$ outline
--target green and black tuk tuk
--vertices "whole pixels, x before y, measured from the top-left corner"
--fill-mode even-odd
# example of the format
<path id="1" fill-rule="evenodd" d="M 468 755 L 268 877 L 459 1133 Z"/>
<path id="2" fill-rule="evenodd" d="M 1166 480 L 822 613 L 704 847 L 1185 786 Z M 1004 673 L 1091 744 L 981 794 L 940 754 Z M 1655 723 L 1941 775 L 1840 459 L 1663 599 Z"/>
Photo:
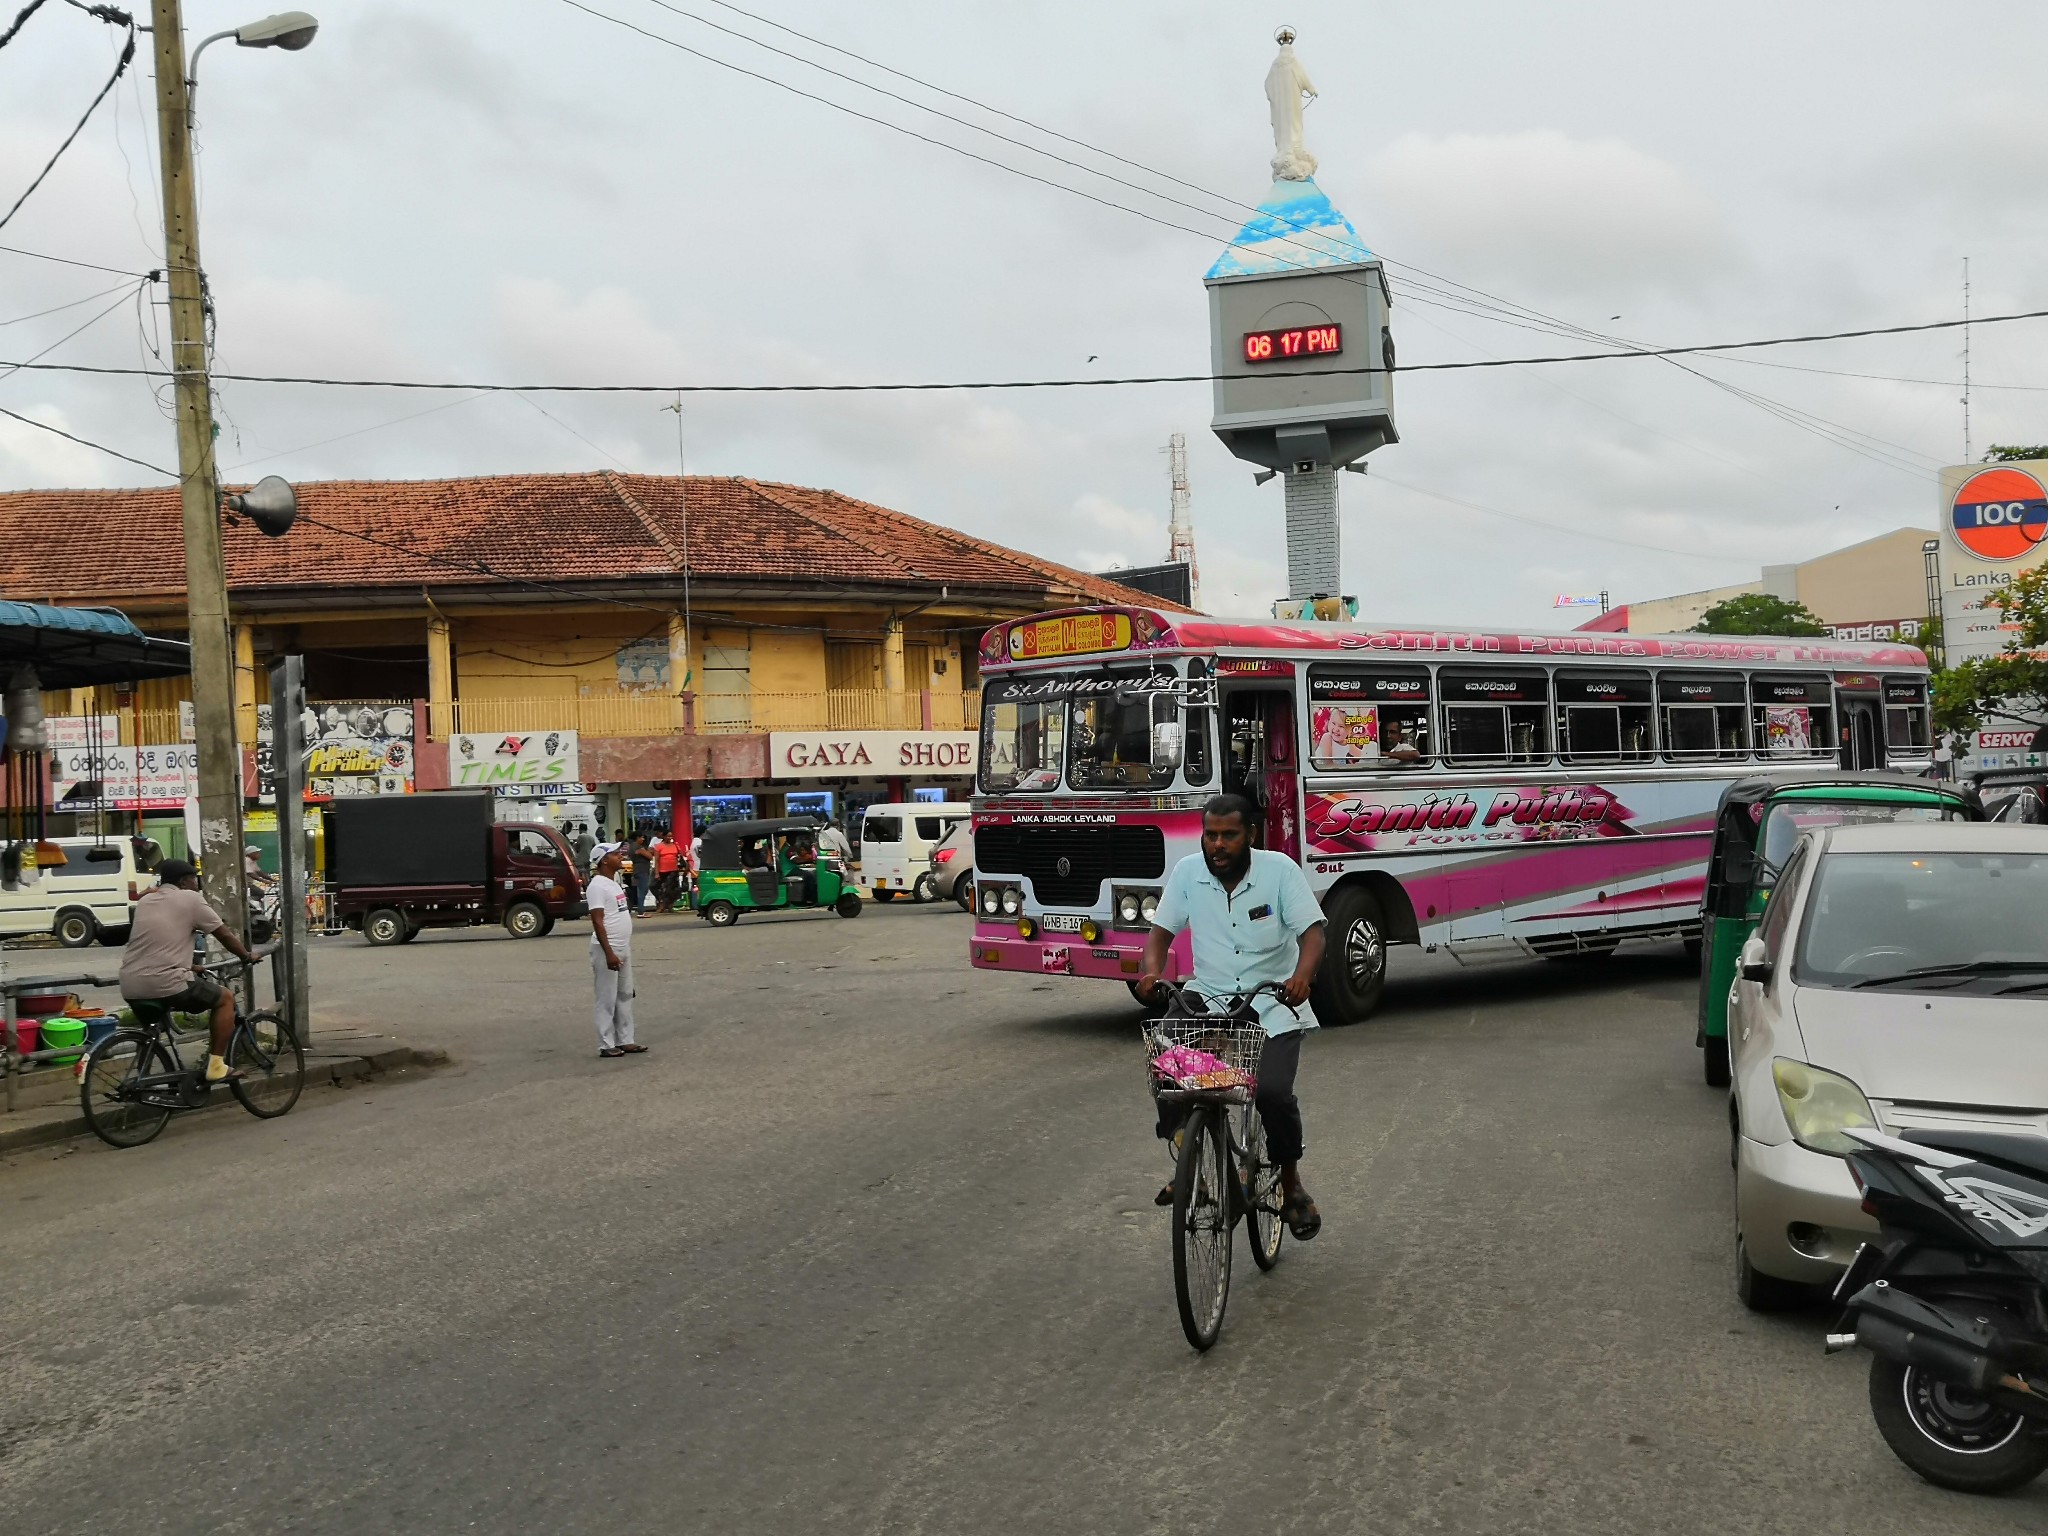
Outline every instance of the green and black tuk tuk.
<path id="1" fill-rule="evenodd" d="M 816 822 L 806 819 L 764 819 L 718 823 L 704 833 L 692 905 L 701 917 L 715 926 L 731 926 L 743 911 L 827 908 L 848 919 L 860 915 L 862 902 L 840 865 L 819 853 Z"/>
<path id="2" fill-rule="evenodd" d="M 1717 1088 L 1729 1084 L 1727 1004 L 1742 948 L 1759 923 L 1777 875 L 1802 832 L 1815 828 L 1851 823 L 1930 819 L 1984 819 L 1976 789 L 1893 772 L 1825 772 L 1789 778 L 1750 777 L 1732 783 L 1720 799 L 1702 906 L 1702 946 L 1697 1041 L 1702 1049 L 1705 1082 Z"/>

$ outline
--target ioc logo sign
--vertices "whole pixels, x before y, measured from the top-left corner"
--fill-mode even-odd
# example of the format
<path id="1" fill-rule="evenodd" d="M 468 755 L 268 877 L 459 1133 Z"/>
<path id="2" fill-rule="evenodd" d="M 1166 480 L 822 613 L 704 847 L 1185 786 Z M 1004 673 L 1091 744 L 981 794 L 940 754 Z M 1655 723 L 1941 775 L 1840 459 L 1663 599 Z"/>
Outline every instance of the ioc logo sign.
<path id="1" fill-rule="evenodd" d="M 2032 553 L 2048 536 L 2048 492 L 2032 474 L 2012 468 L 1994 468 L 1975 474 L 1958 491 L 1951 512 L 1952 534 L 1965 549 L 1984 560 L 2011 561 Z"/>

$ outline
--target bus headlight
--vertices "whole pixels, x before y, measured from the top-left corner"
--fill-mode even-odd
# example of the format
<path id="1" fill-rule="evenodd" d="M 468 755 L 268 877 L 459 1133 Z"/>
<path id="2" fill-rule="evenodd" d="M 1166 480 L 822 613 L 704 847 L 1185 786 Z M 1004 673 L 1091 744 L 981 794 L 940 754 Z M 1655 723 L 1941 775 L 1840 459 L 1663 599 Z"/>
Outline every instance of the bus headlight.
<path id="1" fill-rule="evenodd" d="M 981 915 L 986 918 L 995 919 L 1001 915 L 1002 888 L 984 884 L 979 891 L 978 904 Z"/>
<path id="2" fill-rule="evenodd" d="M 1006 916 L 1016 916 L 1021 912 L 1022 900 L 1020 889 L 1012 886 L 1002 888 L 1000 894 L 1000 906 L 1002 914 Z"/>
<path id="3" fill-rule="evenodd" d="M 1120 887 L 1113 890 L 1112 905 L 1115 927 L 1126 930 L 1142 930 L 1150 927 L 1156 912 L 1160 893 L 1153 889 Z"/>

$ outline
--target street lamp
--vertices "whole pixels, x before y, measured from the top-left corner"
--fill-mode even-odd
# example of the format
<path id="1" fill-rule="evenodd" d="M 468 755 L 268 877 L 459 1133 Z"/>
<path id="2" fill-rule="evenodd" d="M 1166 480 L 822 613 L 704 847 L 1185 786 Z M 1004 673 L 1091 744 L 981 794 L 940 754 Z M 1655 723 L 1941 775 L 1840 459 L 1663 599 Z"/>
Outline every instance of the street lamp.
<path id="1" fill-rule="evenodd" d="M 213 43 L 232 38 L 239 47 L 260 48 L 280 48 L 290 51 L 303 50 L 313 41 L 319 26 L 317 19 L 304 11 L 289 11 L 275 14 L 237 28 L 213 34 L 203 39 L 193 50 L 188 61 L 186 85 L 188 119 L 192 109 L 192 99 L 196 94 L 196 75 L 200 55 Z"/>
<path id="2" fill-rule="evenodd" d="M 239 931 L 246 925 L 242 870 L 243 775 L 236 741 L 234 656 L 221 530 L 222 509 L 213 459 L 213 422 L 207 365 L 205 311 L 191 141 L 191 91 L 198 52 L 229 36 L 240 46 L 303 49 L 317 33 L 318 21 L 304 12 L 284 12 L 205 39 L 187 60 L 180 0 L 150 0 L 157 94 L 166 272 L 169 287 L 187 609 L 198 764 L 198 802 L 202 872 L 208 903 Z M 280 532 L 290 519 L 290 490 L 260 485 L 243 494 L 242 512 L 268 533 Z"/>

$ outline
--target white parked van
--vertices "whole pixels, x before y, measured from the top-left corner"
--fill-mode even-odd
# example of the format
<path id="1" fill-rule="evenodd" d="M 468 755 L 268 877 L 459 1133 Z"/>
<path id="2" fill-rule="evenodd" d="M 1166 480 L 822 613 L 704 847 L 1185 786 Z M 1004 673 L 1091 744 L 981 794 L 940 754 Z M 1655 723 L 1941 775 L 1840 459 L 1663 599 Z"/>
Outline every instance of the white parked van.
<path id="1" fill-rule="evenodd" d="M 971 817 L 971 807 L 965 802 L 894 802 L 869 805 L 863 817 L 860 854 L 860 880 L 878 901 L 888 901 L 905 892 L 921 903 L 937 897 L 930 863 L 931 851 L 954 825 Z"/>
<path id="2" fill-rule="evenodd" d="M 127 941 L 133 901 L 156 880 L 139 869 L 132 840 L 124 835 L 105 838 L 73 837 L 52 839 L 67 857 L 64 864 L 40 868 L 34 881 L 10 890 L 0 889 L 0 938 L 51 933 L 67 948 L 83 948 L 96 941 L 115 946 Z"/>

